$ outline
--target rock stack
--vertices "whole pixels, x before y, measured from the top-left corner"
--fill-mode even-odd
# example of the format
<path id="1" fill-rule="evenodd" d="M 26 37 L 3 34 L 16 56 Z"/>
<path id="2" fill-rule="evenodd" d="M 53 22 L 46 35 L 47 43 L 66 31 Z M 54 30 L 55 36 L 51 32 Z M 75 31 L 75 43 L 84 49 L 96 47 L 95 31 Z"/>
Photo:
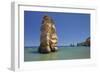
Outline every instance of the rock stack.
<path id="1" fill-rule="evenodd" d="M 53 19 L 50 17 L 46 15 L 43 17 L 41 28 L 41 32 L 40 41 L 39 51 L 38 49 L 39 53 L 47 53 L 54 52 L 58 50 L 57 45 L 57 40 L 58 42 L 57 37 L 56 30 Z"/>

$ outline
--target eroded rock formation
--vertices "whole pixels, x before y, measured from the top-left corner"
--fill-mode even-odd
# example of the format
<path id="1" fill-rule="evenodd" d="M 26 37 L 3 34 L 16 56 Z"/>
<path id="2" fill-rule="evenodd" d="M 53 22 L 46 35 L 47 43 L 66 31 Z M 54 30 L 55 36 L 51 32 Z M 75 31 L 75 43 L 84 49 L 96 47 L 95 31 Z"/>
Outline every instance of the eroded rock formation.
<path id="1" fill-rule="evenodd" d="M 54 52 L 58 50 L 57 45 L 57 40 L 58 42 L 57 37 L 56 30 L 53 19 L 50 17 L 46 15 L 43 17 L 41 28 L 41 32 L 40 41 L 39 52 L 41 53 L 45 53 Z"/>

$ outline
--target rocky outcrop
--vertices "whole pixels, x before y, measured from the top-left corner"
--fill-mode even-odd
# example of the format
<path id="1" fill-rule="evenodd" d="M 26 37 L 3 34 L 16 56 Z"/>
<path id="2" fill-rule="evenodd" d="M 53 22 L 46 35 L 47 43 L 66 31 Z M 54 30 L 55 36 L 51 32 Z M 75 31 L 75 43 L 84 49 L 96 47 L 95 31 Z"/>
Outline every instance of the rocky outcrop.
<path id="1" fill-rule="evenodd" d="M 50 17 L 46 15 L 47 16 L 44 16 L 42 21 L 41 30 L 40 43 L 39 50 L 37 50 L 41 53 L 47 53 L 54 52 L 58 50 L 57 45 L 57 40 L 58 42 L 57 37 L 56 30 L 53 19 Z"/>
<path id="2" fill-rule="evenodd" d="M 90 37 L 89 37 L 85 40 L 84 45 L 86 46 L 90 46 Z"/>
<path id="3" fill-rule="evenodd" d="M 90 37 L 88 37 L 84 42 L 76 44 L 78 45 L 76 46 L 90 46 Z"/>

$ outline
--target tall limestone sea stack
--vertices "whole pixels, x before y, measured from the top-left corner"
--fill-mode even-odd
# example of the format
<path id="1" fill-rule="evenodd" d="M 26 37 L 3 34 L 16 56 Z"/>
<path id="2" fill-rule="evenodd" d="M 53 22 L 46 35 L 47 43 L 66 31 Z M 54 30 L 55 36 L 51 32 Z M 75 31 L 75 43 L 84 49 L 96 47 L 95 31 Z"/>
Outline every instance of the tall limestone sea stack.
<path id="1" fill-rule="evenodd" d="M 47 53 L 54 52 L 58 50 L 57 45 L 58 40 L 56 32 L 56 30 L 53 19 L 50 17 L 46 15 L 43 17 L 41 28 L 41 34 L 40 39 L 40 43 L 39 50 L 38 48 L 39 53 Z"/>

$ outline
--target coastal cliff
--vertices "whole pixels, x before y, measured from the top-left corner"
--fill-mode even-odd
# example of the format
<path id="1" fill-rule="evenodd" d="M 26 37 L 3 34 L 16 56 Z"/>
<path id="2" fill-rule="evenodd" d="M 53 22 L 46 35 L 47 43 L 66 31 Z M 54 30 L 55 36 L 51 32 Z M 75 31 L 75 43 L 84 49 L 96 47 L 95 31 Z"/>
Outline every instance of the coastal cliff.
<path id="1" fill-rule="evenodd" d="M 78 43 L 77 42 L 77 46 L 90 46 L 90 37 L 88 37 L 84 42 Z"/>

